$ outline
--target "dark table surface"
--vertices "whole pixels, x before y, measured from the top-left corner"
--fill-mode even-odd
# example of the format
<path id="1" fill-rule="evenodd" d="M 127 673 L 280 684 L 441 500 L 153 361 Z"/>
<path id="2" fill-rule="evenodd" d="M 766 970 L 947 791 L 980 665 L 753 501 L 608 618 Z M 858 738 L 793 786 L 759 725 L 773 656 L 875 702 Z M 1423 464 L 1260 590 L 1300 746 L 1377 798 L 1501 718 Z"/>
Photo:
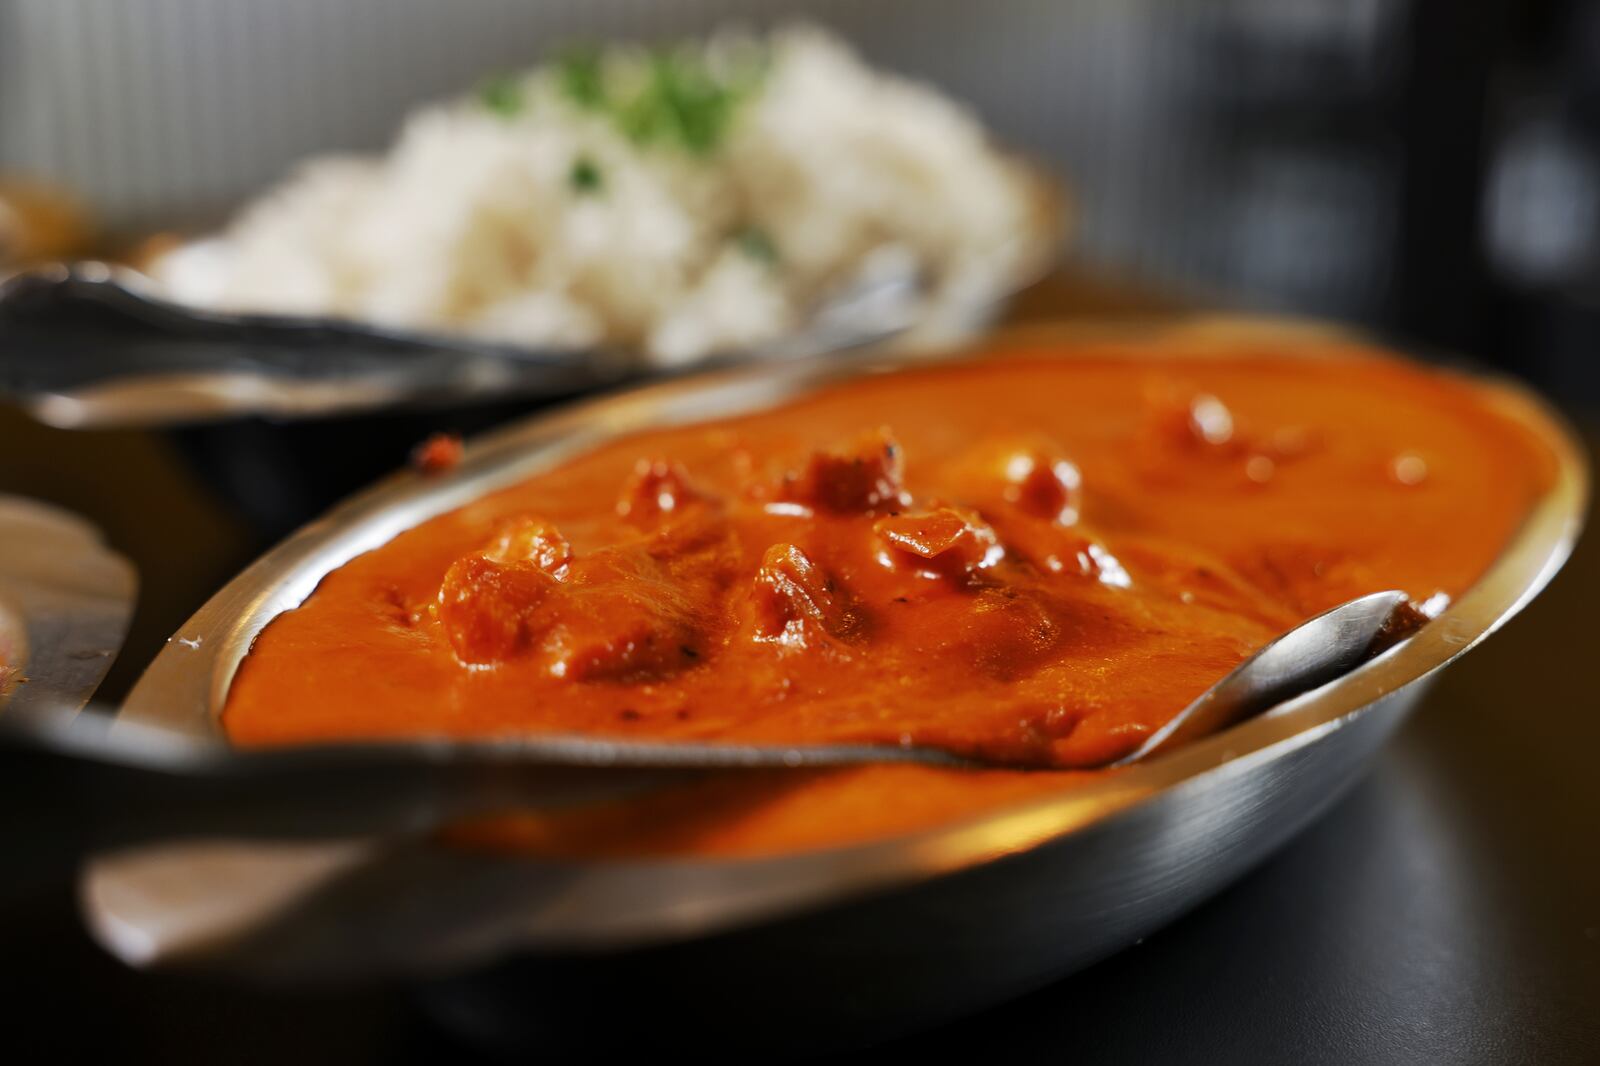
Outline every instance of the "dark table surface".
<path id="1" fill-rule="evenodd" d="M 1600 704 L 1600 630 L 1591 607 L 1600 588 L 1600 543 L 1591 535 L 1547 592 L 1501 633 L 1448 672 L 1365 779 L 1323 819 L 1245 879 L 1138 946 L 1016 1002 L 850 1058 L 951 1053 L 977 1061 L 1308 1063 L 1595 1063 L 1600 1061 Z M 132 972 L 101 952 L 80 928 L 70 885 L 11 875 L 0 887 L 0 1028 L 7 1046 L 42 1049 L 63 1062 L 90 1055 L 128 1062 L 337 1064 L 474 1061 L 473 1053 L 432 1022 L 405 987 L 374 987 L 306 992 Z M 134 631 L 104 690 L 115 697 L 191 610 L 263 546 L 261 537 L 200 483 L 170 437 L 143 431 L 69 433 L 47 429 L 0 409 L 0 490 L 56 501 L 93 519 L 140 568 L 143 586 Z M 1127 309 L 1093 295 L 1095 311 Z"/>

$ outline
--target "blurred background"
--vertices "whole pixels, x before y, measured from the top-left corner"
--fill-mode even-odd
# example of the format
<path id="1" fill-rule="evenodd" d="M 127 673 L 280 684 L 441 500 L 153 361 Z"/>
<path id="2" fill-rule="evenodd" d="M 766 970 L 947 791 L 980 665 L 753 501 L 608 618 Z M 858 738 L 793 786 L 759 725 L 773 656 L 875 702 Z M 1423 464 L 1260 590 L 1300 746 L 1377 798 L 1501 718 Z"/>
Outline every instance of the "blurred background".
<path id="1" fill-rule="evenodd" d="M 1600 6 L 1583 0 L 1072 0 L 811 0 L 545 0 L 446 4 L 425 0 L 119 0 L 8 0 L 0 5 L 0 171 L 57 182 L 81 198 L 106 228 L 129 234 L 215 223 L 309 152 L 383 148 L 408 108 L 474 84 L 485 70 L 528 65 L 573 39 L 678 37 L 732 22 L 756 26 L 804 17 L 844 34 L 875 64 L 925 79 L 975 106 L 999 137 L 1043 159 L 1068 179 L 1078 205 L 1076 255 L 1114 275 L 1253 307 L 1294 310 L 1371 324 L 1409 341 L 1467 352 L 1512 368 L 1574 403 L 1600 403 L 1600 370 L 1591 354 L 1600 335 Z"/>

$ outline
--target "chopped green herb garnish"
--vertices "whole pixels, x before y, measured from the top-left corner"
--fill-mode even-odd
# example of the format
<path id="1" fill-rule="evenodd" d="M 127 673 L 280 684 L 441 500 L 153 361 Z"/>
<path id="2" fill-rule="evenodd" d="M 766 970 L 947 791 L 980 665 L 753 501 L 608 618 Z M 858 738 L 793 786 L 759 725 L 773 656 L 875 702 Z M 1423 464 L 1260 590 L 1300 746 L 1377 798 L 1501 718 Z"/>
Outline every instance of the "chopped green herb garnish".
<path id="1" fill-rule="evenodd" d="M 573 163 L 569 173 L 569 182 L 574 190 L 583 194 L 591 194 L 601 191 L 604 183 L 602 173 L 596 164 L 587 157 L 579 157 Z"/>
<path id="2" fill-rule="evenodd" d="M 775 241 L 765 229 L 754 225 L 747 225 L 736 232 L 733 239 L 741 252 L 766 265 L 776 265 L 779 260 L 778 250 Z"/>
<path id="3" fill-rule="evenodd" d="M 572 48 L 557 59 L 557 74 L 561 91 L 572 102 L 586 109 L 600 109 L 606 105 L 606 94 L 604 65 L 601 50 L 592 46 Z"/>
<path id="4" fill-rule="evenodd" d="M 697 155 L 708 155 L 722 144 L 739 105 L 753 93 L 765 72 L 765 56 L 751 56 L 746 62 L 713 64 L 701 50 L 683 47 L 659 47 L 644 53 L 607 54 L 591 47 L 566 52 L 554 67 L 559 92 L 577 107 L 605 114 L 628 138 L 641 145 L 674 145 Z"/>
<path id="5" fill-rule="evenodd" d="M 641 96 L 645 125 L 639 132 L 641 141 L 675 140 L 694 153 L 706 154 L 718 145 L 731 117 L 736 99 L 734 91 L 716 81 L 702 62 L 680 53 L 662 52 L 652 58 L 648 88 Z"/>
<path id="6" fill-rule="evenodd" d="M 521 84 L 516 76 L 508 74 L 500 74 L 487 79 L 480 85 L 478 95 L 483 105 L 491 111 L 505 118 L 514 117 L 521 112 L 524 103 Z"/>

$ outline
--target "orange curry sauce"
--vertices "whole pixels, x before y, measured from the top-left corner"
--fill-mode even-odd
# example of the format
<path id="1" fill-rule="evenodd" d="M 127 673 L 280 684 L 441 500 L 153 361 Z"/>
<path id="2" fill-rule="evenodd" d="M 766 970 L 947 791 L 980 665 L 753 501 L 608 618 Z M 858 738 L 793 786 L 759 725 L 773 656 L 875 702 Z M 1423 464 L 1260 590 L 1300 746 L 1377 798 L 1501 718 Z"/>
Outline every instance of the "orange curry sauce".
<path id="1" fill-rule="evenodd" d="M 931 745 L 1014 764 L 1020 769 L 972 771 L 906 766 L 717 776 L 650 797 L 552 814 L 518 814 L 461 832 L 478 841 L 574 854 L 759 854 L 856 841 L 922 828 L 1065 788 L 1127 752 L 1262 643 L 1310 615 L 1364 592 L 1398 586 L 1417 598 L 1461 594 L 1495 559 L 1551 476 L 1551 459 L 1525 431 L 1495 413 L 1474 383 L 1328 342 L 1310 359 L 1243 342 L 1229 354 L 1012 350 L 985 359 L 862 377 L 756 415 L 629 436 L 413 529 L 329 574 L 306 603 L 266 627 L 233 682 L 223 722 L 237 744 L 264 745 L 386 735 L 578 732 L 617 737 Z"/>

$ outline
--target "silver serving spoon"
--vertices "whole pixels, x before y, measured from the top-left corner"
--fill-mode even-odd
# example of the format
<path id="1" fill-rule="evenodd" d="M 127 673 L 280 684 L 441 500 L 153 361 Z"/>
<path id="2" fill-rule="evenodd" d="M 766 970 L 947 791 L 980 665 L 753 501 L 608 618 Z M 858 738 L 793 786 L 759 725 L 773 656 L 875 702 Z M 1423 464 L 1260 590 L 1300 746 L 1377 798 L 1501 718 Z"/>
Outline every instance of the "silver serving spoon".
<path id="1" fill-rule="evenodd" d="M 29 811 L 77 812 L 74 828 L 92 848 L 195 835 L 296 838 L 421 831 L 464 816 L 521 807 L 553 807 L 615 797 L 685 779 L 706 771 L 845 766 L 888 761 L 971 767 L 990 766 L 929 747 L 862 744 L 786 745 L 614 740 L 562 735 L 458 740 L 433 738 L 246 751 L 148 726 L 116 725 L 107 714 L 89 714 L 0 720 L 0 753 L 57 764 L 50 773 L 36 773 Z M 1315 617 L 1269 643 L 1199 697 L 1117 766 L 1145 759 L 1173 745 L 1212 733 L 1339 677 L 1381 649 L 1386 626 L 1406 597 L 1398 590 L 1365 595 Z"/>
<path id="2" fill-rule="evenodd" d="M 1112 765 L 1123 766 L 1145 759 L 1161 751 L 1209 735 L 1340 677 L 1373 655 L 1412 634 L 1408 632 L 1385 633 L 1399 606 L 1409 599 L 1404 592 L 1389 590 L 1359 597 L 1319 614 L 1268 643 L 1208 689 L 1134 751 Z"/>

